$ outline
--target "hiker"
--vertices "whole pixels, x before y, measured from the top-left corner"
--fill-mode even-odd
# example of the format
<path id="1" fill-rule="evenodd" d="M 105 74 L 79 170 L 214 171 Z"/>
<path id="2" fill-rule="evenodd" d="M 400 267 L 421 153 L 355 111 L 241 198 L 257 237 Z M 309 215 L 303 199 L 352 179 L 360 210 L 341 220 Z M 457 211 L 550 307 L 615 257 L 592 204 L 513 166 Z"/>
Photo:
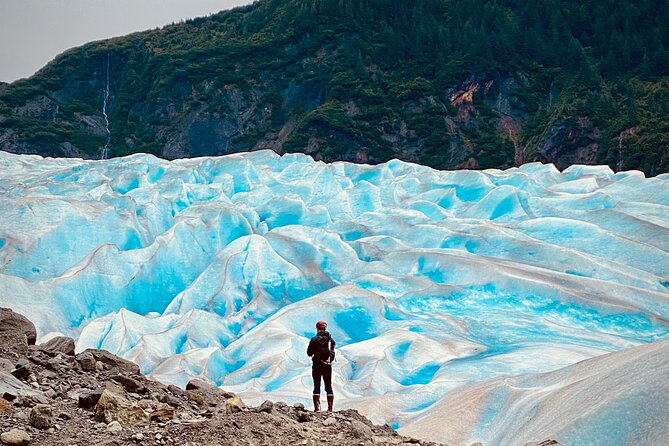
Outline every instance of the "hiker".
<path id="1" fill-rule="evenodd" d="M 334 397 L 331 380 L 332 374 L 332 362 L 335 357 L 334 349 L 336 344 L 326 329 L 328 324 L 324 321 L 318 321 L 316 324 L 317 334 L 310 341 L 307 350 L 307 355 L 312 358 L 312 375 L 314 383 L 313 398 L 314 408 L 314 412 L 320 412 L 320 392 L 321 376 L 323 379 L 327 396 L 328 412 L 332 412 Z"/>

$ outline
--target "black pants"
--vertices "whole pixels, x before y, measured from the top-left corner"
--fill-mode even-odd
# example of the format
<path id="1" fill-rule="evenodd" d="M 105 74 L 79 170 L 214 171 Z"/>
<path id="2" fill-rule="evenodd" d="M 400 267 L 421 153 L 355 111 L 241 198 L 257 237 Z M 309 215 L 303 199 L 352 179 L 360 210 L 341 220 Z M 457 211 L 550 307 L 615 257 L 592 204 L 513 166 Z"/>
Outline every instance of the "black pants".
<path id="1" fill-rule="evenodd" d="M 313 362 L 312 369 L 312 377 L 314 382 L 314 386 L 313 395 L 320 395 L 321 376 L 324 382 L 326 394 L 333 395 L 333 391 L 331 382 L 332 370 L 332 366 L 324 363 L 318 360 Z"/>

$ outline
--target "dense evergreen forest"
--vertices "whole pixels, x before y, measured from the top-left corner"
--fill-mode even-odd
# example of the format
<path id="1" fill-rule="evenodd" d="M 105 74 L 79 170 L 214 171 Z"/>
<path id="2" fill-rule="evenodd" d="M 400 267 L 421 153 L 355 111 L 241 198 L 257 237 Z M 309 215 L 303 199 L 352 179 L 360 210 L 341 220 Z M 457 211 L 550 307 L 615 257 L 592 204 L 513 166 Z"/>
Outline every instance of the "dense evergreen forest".
<path id="1" fill-rule="evenodd" d="M 395 157 L 443 168 L 503 168 L 534 160 L 553 162 L 562 168 L 572 163 L 607 163 L 617 170 L 640 169 L 652 176 L 669 170 L 669 1 L 477 0 L 260 0 L 249 6 L 129 36 L 89 44 L 64 53 L 31 78 L 0 86 L 0 149 L 48 155 L 98 157 L 106 145 L 111 157 L 144 151 L 168 158 L 208 155 L 267 148 L 281 152 L 304 151 L 319 159 L 381 162 Z"/>

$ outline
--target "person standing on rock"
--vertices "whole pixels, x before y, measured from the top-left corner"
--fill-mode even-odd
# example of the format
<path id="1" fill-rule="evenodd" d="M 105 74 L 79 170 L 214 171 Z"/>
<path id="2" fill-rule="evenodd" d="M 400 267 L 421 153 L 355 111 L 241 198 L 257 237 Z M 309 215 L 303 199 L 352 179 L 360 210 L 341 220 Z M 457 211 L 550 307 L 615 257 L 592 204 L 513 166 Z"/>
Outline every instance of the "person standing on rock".
<path id="1" fill-rule="evenodd" d="M 316 326 L 317 332 L 316 336 L 312 337 L 307 348 L 307 355 L 312 358 L 312 375 L 314 383 L 313 397 L 314 411 L 319 413 L 320 409 L 320 394 L 321 376 L 323 380 L 327 396 L 328 408 L 328 412 L 332 412 L 333 408 L 334 397 L 331 380 L 332 376 L 332 362 L 335 357 L 335 353 L 334 349 L 336 344 L 334 340 L 326 329 L 328 324 L 324 321 L 317 321 Z"/>

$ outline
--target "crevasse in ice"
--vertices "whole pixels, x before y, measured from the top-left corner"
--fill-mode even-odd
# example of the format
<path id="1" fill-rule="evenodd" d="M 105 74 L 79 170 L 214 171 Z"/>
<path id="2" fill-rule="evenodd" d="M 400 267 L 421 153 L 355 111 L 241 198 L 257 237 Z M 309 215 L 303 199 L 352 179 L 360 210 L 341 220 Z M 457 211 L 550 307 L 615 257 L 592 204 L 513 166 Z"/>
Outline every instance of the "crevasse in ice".
<path id="1" fill-rule="evenodd" d="M 315 162 L 309 156 L 262 152 L 168 162 L 145 154 L 100 161 L 0 154 L 0 302 L 33 319 L 43 340 L 57 332 L 76 337 L 78 350 L 101 347 L 137 362 L 146 375 L 183 386 L 193 376 L 205 377 L 252 403 L 267 399 L 306 403 L 310 396 L 309 358 L 304 354 L 316 320 L 325 319 L 340 348 L 334 370 L 338 407 L 356 407 L 373 419 L 413 433 L 456 443 L 477 440 L 515 443 L 498 421 L 503 409 L 489 394 L 470 404 L 468 424 L 456 435 L 449 426 L 429 421 L 444 411 L 443 401 L 455 401 L 460 392 L 513 378 L 525 381 L 600 355 L 660 341 L 669 335 L 669 174 L 647 179 L 640 171 L 615 173 L 603 166 L 573 166 L 560 173 L 554 166 L 534 163 L 503 171 L 441 171 L 395 160 L 376 166 Z M 577 435 L 565 428 L 565 442 Z"/>

